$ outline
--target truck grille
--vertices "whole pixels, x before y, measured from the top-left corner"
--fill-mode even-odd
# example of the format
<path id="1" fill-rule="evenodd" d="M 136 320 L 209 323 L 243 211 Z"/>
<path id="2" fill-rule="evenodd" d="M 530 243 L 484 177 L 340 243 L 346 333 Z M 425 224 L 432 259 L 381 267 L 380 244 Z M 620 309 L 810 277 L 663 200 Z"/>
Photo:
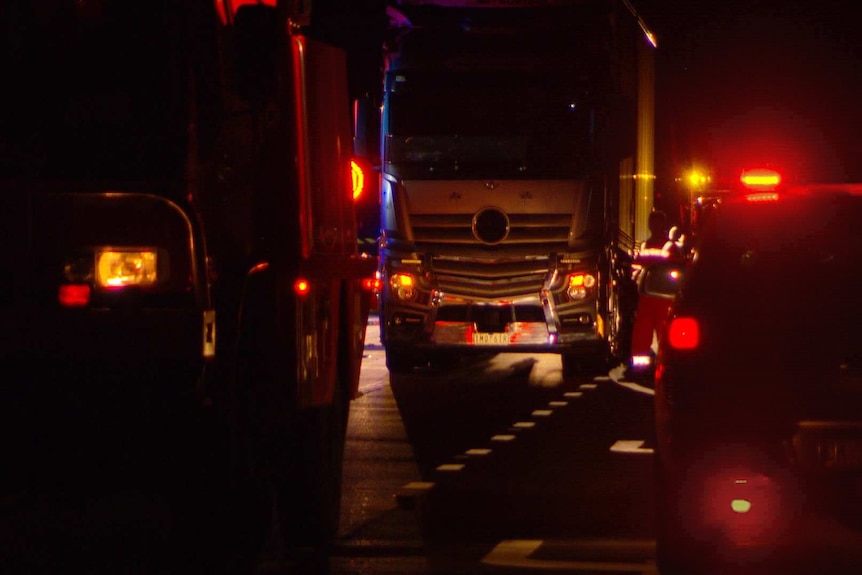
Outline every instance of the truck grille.
<path id="1" fill-rule="evenodd" d="M 497 299 L 504 299 L 527 295 L 537 295 L 542 288 L 549 269 L 549 257 L 541 257 L 513 260 L 470 258 L 458 258 L 442 256 L 435 256 L 432 260 L 433 270 L 441 290 L 448 295 L 457 295 Z"/>
<path id="2" fill-rule="evenodd" d="M 571 214 L 508 214 L 509 226 L 508 233 L 503 241 L 494 245 L 500 248 L 524 246 L 540 246 L 537 251 L 544 253 L 565 251 L 568 243 L 572 220 Z M 489 245 L 476 238 L 473 229 L 473 214 L 421 215 L 413 214 L 410 219 L 418 251 L 429 253 L 437 253 L 442 246 L 480 247 Z"/>

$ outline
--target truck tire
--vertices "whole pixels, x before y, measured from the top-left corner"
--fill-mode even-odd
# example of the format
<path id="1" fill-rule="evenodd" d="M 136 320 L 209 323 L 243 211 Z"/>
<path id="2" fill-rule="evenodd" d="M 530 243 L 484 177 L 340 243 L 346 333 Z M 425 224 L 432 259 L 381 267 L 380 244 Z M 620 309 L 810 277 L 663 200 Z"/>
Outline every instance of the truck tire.
<path id="1" fill-rule="evenodd" d="M 385 358 L 387 369 L 394 374 L 408 374 L 412 372 L 414 368 L 423 365 L 418 355 L 407 350 L 399 349 L 393 350 L 387 347 L 385 350 Z"/>
<path id="2" fill-rule="evenodd" d="M 563 375 L 565 379 L 578 378 L 591 378 L 605 373 L 607 365 L 606 354 L 603 350 L 597 354 L 583 353 L 562 353 L 561 358 Z"/>

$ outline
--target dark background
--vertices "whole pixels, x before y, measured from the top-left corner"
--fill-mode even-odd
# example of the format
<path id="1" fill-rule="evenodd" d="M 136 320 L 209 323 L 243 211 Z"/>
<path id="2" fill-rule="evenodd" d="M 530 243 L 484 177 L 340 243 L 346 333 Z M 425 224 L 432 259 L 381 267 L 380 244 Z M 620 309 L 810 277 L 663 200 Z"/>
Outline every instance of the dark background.
<path id="1" fill-rule="evenodd" d="M 672 205 L 687 194 L 682 178 L 694 168 L 711 176 L 711 185 L 718 188 L 737 178 L 743 168 L 770 166 L 782 172 L 786 181 L 862 181 L 862 161 L 856 156 L 862 142 L 862 46 L 854 3 L 843 0 L 630 0 L 658 39 L 656 93 L 656 190 L 659 204 Z M 379 49 L 369 31 L 386 24 L 380 17 L 387 0 L 314 0 L 315 9 L 337 14 L 335 27 L 348 30 L 347 40 L 358 53 Z M 372 58 L 353 72 L 358 77 L 371 78 L 378 61 Z"/>
<path id="2" fill-rule="evenodd" d="M 643 0 L 634 3 L 658 37 L 657 68 L 657 190 L 668 186 L 670 180 L 689 169 L 698 167 L 721 179 L 746 167 L 768 164 L 783 172 L 787 178 L 806 180 L 862 180 L 862 166 L 857 158 L 862 122 L 860 111 L 862 48 L 853 3 L 830 0 L 813 1 L 789 0 L 695 0 L 681 1 Z"/>

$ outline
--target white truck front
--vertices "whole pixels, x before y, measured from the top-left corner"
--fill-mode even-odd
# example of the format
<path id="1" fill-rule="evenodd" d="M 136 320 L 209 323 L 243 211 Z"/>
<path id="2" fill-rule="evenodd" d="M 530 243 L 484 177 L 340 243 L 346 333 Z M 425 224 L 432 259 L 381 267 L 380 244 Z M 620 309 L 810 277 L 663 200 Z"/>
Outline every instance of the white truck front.
<path id="1" fill-rule="evenodd" d="M 397 372 L 469 352 L 523 351 L 560 353 L 568 370 L 603 362 L 615 350 L 624 319 L 619 310 L 620 286 L 625 280 L 626 245 L 621 245 L 619 213 L 631 203 L 621 193 L 634 181 L 638 102 L 632 81 L 637 69 L 637 43 L 644 37 L 635 17 L 621 22 L 614 2 L 589 2 L 557 9 L 456 10 L 426 6 L 406 17 L 387 54 L 382 115 L 380 294 L 381 334 L 390 371 Z"/>

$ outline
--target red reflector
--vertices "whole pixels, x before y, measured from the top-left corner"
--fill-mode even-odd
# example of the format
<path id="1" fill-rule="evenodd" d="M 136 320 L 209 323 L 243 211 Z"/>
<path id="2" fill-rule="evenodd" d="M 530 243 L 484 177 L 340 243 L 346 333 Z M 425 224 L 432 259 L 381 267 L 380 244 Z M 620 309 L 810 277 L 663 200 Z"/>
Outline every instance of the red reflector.
<path id="1" fill-rule="evenodd" d="M 301 278 L 295 281 L 294 286 L 294 290 L 297 295 L 303 296 L 308 294 L 311 286 L 309 281 Z"/>
<path id="2" fill-rule="evenodd" d="M 700 336 L 698 323 L 696 319 L 689 317 L 678 317 L 673 319 L 668 327 L 668 342 L 671 348 L 678 349 L 694 349 L 698 347 Z"/>
<path id="3" fill-rule="evenodd" d="M 379 279 L 375 278 L 364 278 L 362 281 L 362 285 L 365 290 L 370 291 L 379 291 L 381 283 Z"/>
<path id="4" fill-rule="evenodd" d="M 58 299 L 60 305 L 68 307 L 79 307 L 88 305 L 90 299 L 91 289 L 89 285 L 85 284 L 68 284 L 59 286 Z"/>

